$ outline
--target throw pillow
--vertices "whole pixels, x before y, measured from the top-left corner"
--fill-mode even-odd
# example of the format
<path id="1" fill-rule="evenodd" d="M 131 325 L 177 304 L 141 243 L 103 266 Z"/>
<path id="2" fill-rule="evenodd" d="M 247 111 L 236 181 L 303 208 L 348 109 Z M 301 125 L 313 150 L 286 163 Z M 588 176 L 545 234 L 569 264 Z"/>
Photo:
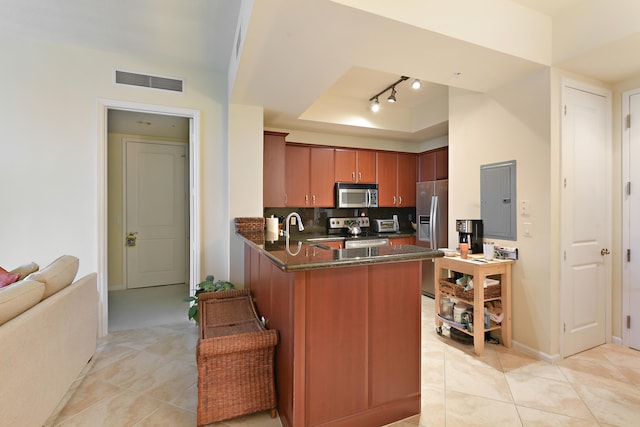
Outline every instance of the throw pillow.
<path id="1" fill-rule="evenodd" d="M 7 286 L 19 280 L 19 274 L 14 274 L 7 271 L 4 268 L 0 267 L 0 288 Z"/>
<path id="2" fill-rule="evenodd" d="M 25 264 L 11 270 L 10 273 L 17 274 L 15 273 L 19 274 L 19 279 L 17 280 L 22 280 L 27 276 L 33 272 L 37 271 L 40 267 L 34 262 L 30 262 L 32 263 Z"/>
<path id="3" fill-rule="evenodd" d="M 42 298 L 44 299 L 66 287 L 71 284 L 77 273 L 79 266 L 79 261 L 76 257 L 68 255 L 63 255 L 41 270 L 30 274 L 26 279 L 45 283 L 45 290 Z"/>
<path id="4" fill-rule="evenodd" d="M 27 280 L 23 280 L 11 286 L 8 286 L 0 289 L 0 325 L 24 312 L 39 302 L 44 292 L 44 284 L 39 282 Z"/>

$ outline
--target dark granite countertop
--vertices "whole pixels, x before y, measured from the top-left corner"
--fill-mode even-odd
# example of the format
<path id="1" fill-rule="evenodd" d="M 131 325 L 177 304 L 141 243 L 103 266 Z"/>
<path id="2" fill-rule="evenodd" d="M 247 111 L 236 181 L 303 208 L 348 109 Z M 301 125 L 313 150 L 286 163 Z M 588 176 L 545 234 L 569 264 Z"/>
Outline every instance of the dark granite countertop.
<path id="1" fill-rule="evenodd" d="M 310 234 L 308 235 L 302 234 L 293 236 L 289 239 L 277 236 L 268 236 L 262 230 L 253 232 L 237 232 L 238 236 L 270 258 L 281 270 L 289 272 L 318 269 L 335 268 L 380 263 L 403 262 L 430 259 L 444 256 L 444 252 L 411 245 L 393 245 L 368 248 L 334 249 L 322 245 L 322 241 L 309 241 L 309 239 L 317 239 L 330 238 L 330 240 L 341 240 L 345 237 Z M 416 233 L 384 233 L 384 237 L 411 237 Z"/>

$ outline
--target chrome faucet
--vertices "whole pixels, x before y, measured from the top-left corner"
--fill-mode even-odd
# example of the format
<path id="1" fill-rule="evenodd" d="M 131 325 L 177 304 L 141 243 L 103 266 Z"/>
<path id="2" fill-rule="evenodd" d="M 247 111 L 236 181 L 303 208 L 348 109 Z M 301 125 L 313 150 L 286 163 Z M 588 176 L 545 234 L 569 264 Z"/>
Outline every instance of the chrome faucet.
<path id="1" fill-rule="evenodd" d="M 296 212 L 292 212 L 286 217 L 285 222 L 285 229 L 283 235 L 288 238 L 290 235 L 289 229 L 290 225 L 290 220 L 292 216 L 297 218 L 298 224 L 298 230 L 303 232 L 304 228 L 300 215 Z"/>

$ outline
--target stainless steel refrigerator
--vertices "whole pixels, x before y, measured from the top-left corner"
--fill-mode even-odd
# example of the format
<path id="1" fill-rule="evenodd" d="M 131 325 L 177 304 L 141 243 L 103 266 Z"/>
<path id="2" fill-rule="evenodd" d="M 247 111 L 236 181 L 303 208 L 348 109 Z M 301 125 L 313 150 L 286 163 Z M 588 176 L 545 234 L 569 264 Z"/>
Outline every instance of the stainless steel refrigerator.
<path id="1" fill-rule="evenodd" d="M 435 181 L 420 182 L 416 184 L 416 221 L 417 225 L 416 239 L 417 245 L 435 249 L 448 247 L 448 180 L 439 180 Z M 433 260 L 423 261 L 422 293 L 433 298 L 435 289 L 434 284 L 434 264 Z"/>

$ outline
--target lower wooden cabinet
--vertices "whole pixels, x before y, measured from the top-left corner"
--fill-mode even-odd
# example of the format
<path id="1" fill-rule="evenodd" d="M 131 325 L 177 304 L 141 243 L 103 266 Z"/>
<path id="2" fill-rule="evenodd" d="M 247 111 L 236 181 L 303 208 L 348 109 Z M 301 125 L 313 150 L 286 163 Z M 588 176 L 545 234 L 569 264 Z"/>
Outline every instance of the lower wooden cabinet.
<path id="1" fill-rule="evenodd" d="M 245 245 L 245 286 L 253 293 L 259 314 L 265 317 L 268 327 L 278 330 L 280 342 L 276 349 L 276 364 L 278 408 L 284 426 L 313 426 L 384 425 L 420 412 L 421 314 L 420 286 L 421 282 L 420 262 L 387 263 L 341 268 L 283 272 L 255 248 Z"/>
<path id="2" fill-rule="evenodd" d="M 397 238 L 390 238 L 389 241 L 389 245 L 416 245 L 416 237 L 401 237 Z"/>

